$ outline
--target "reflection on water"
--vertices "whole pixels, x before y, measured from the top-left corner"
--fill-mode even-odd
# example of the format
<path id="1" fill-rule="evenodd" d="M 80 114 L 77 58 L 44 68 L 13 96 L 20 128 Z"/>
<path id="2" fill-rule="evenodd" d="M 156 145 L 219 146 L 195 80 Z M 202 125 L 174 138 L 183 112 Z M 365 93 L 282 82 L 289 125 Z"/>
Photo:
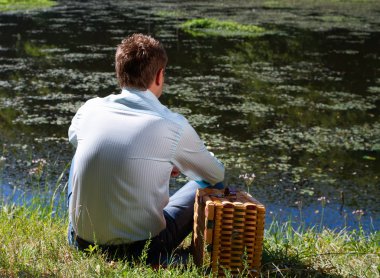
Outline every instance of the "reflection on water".
<path id="1" fill-rule="evenodd" d="M 246 189 L 243 181 L 238 178 L 240 174 L 255 172 L 257 178 L 249 190 L 268 207 L 268 211 L 281 218 L 298 215 L 299 203 L 303 204 L 303 218 L 309 223 L 319 223 L 321 210 L 318 198 L 326 197 L 329 201 L 323 222 L 332 227 L 357 226 L 353 211 L 363 209 L 365 213 L 361 220 L 366 229 L 380 225 L 378 200 L 380 193 L 379 171 L 380 167 L 380 125 L 379 121 L 380 61 L 379 4 L 362 4 L 361 9 L 352 9 L 346 3 L 342 9 L 333 4 L 319 6 L 318 13 L 308 4 L 290 8 L 282 1 L 283 7 L 277 7 L 267 1 L 259 4 L 254 1 L 225 1 L 221 4 L 192 1 L 174 1 L 153 3 L 115 0 L 106 3 L 99 1 L 66 1 L 48 10 L 26 14 L 12 13 L 0 15 L 0 133 L 3 181 L 13 187 L 54 186 L 70 160 L 73 152 L 66 139 L 68 125 L 77 108 L 87 99 L 119 92 L 113 70 L 113 59 L 116 44 L 126 35 L 135 32 L 151 33 L 163 42 L 169 55 L 167 82 L 162 102 L 174 110 L 184 114 L 199 132 L 208 146 L 228 166 L 227 183 Z M 195 16 L 211 16 L 264 26 L 273 32 L 269 35 L 253 38 L 192 37 L 178 29 L 180 22 Z M 38 176 L 32 171 L 41 157 L 47 161 Z M 177 181 L 171 191 L 184 182 Z M 3 186 L 5 195 L 9 189 Z"/>

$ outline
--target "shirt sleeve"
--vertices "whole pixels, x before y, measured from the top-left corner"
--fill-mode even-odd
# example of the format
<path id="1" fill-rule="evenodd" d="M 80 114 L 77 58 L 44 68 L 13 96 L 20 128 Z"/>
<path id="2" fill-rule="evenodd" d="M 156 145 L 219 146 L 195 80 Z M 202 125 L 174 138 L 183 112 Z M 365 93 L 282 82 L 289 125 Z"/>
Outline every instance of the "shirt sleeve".
<path id="1" fill-rule="evenodd" d="M 195 131 L 188 123 L 184 128 L 182 135 L 178 143 L 175 155 L 172 162 L 188 177 L 197 181 L 203 180 L 213 185 L 224 180 L 224 174 L 225 170 L 224 165 L 211 154 L 206 148 L 203 142 Z"/>
<path id="2" fill-rule="evenodd" d="M 80 107 L 75 115 L 72 120 L 68 132 L 68 138 L 70 143 L 75 147 L 77 147 L 78 141 L 77 136 L 79 128 L 79 122 L 82 117 L 83 111 L 83 107 L 84 106 Z"/>

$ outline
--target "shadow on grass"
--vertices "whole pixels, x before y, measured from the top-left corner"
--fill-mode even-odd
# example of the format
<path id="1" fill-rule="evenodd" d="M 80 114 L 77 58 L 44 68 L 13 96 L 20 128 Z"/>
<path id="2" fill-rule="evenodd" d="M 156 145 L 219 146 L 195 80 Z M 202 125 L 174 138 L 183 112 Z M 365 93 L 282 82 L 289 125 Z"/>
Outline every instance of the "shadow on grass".
<path id="1" fill-rule="evenodd" d="M 261 276 L 264 277 L 323 277 L 340 278 L 343 276 L 328 273 L 325 269 L 315 269 L 310 265 L 306 264 L 302 262 L 298 255 L 288 254 L 287 250 L 281 249 L 283 250 L 278 249 L 273 251 L 270 251 L 264 248 L 262 258 L 262 263 Z"/>
<path id="2" fill-rule="evenodd" d="M 15 272 L 4 270 L 0 270 L 0 277 L 3 278 L 8 277 L 38 277 L 48 277 L 48 275 L 44 276 L 40 274 L 38 275 L 36 272 L 27 270 L 22 270 Z"/>

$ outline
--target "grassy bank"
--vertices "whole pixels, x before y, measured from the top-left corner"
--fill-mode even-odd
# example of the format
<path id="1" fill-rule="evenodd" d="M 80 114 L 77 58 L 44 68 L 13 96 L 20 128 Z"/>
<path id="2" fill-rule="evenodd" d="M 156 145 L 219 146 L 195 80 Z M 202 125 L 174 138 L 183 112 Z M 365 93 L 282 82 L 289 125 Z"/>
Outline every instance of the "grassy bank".
<path id="1" fill-rule="evenodd" d="M 167 268 L 153 269 L 141 263 L 128 264 L 118 261 L 108 261 L 100 254 L 95 251 L 90 255 L 76 251 L 69 247 L 66 242 L 66 233 L 67 221 L 66 217 L 59 216 L 52 206 L 42 206 L 42 202 L 33 200 L 30 204 L 21 206 L 13 205 L 2 205 L 0 213 L 0 277 L 38 277 L 47 276 L 70 277 L 202 277 L 205 271 L 196 267 L 190 262 L 185 266 L 171 266 Z M 366 235 L 359 231 L 338 231 L 324 230 L 320 232 L 315 229 L 294 230 L 289 223 L 279 224 L 275 220 L 266 232 L 264 247 L 262 277 L 379 277 L 380 253 L 380 233 L 376 232 Z"/>
<path id="2" fill-rule="evenodd" d="M 53 5 L 57 3 L 55 1 L 47 0 L 0 0 L 0 12 L 3 11 L 7 11 L 28 10 L 44 8 L 45 8 L 53 6 Z"/>

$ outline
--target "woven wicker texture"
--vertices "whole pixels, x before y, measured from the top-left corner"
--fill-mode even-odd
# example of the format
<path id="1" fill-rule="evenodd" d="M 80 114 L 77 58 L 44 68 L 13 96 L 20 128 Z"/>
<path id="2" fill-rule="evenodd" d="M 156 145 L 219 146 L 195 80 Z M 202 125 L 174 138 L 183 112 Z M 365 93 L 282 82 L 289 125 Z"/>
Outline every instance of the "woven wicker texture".
<path id="1" fill-rule="evenodd" d="M 244 270 L 246 274 L 253 276 L 257 276 L 260 271 L 264 230 L 265 207 L 259 202 L 246 192 L 238 191 L 230 193 L 223 190 L 205 188 L 197 190 L 195 204 L 193 240 L 193 254 L 195 263 L 199 266 L 210 266 L 214 276 L 224 276 L 224 269 L 229 270 L 233 274 L 239 274 Z"/>

